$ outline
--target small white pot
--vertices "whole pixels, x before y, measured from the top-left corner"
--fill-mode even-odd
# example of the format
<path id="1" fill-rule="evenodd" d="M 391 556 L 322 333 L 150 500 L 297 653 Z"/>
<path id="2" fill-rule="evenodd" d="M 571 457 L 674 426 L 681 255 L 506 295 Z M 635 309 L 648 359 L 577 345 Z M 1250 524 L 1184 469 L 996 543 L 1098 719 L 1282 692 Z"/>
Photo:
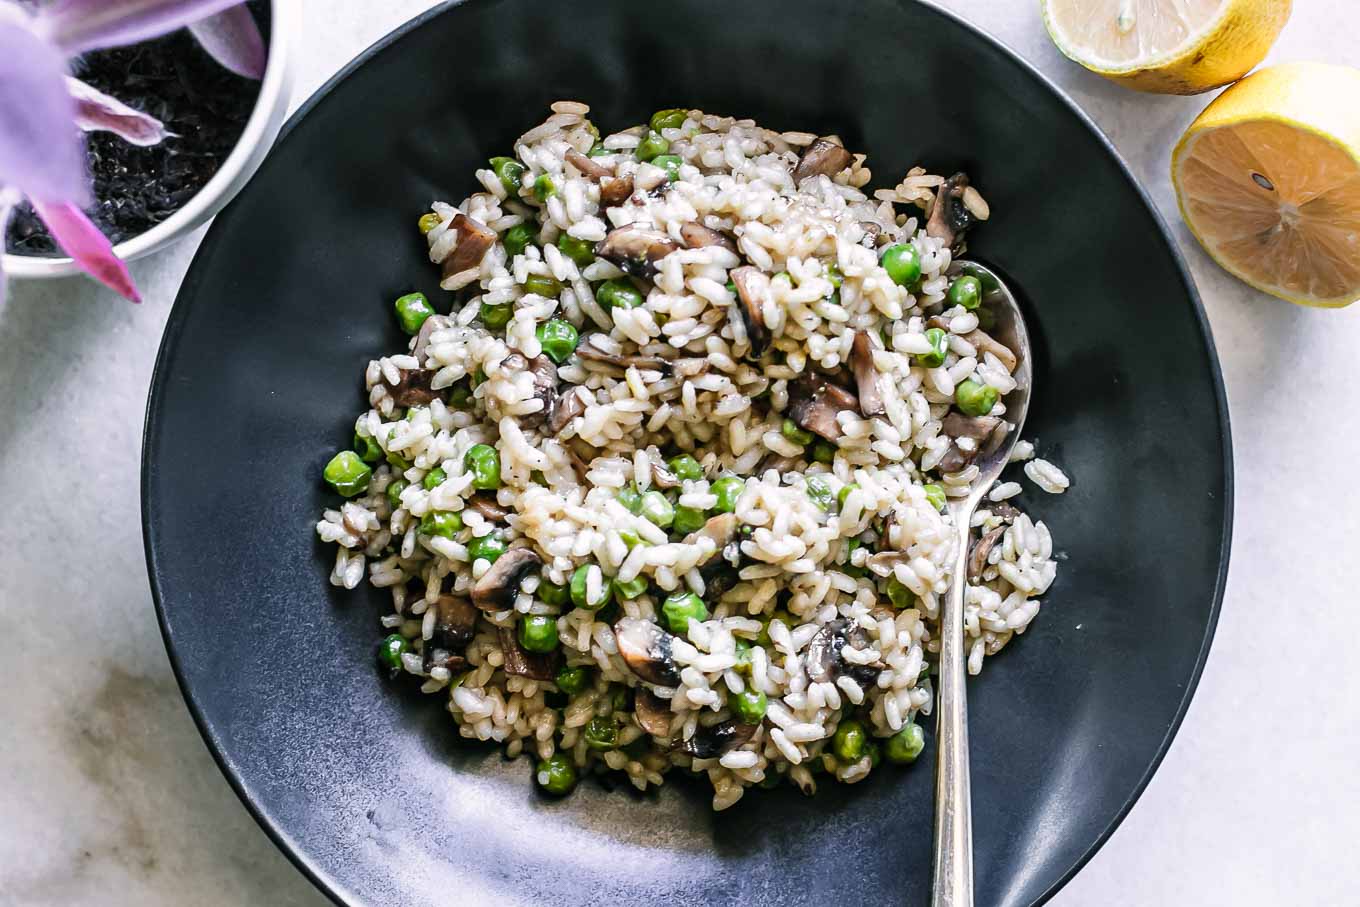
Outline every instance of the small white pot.
<path id="1" fill-rule="evenodd" d="M 294 35 L 292 16 L 296 2 L 271 0 L 271 29 L 265 73 L 254 108 L 238 141 L 217 172 L 185 205 L 152 229 L 114 247 L 116 254 L 125 261 L 142 257 L 175 243 L 220 211 L 250 179 L 272 146 L 284 122 L 292 86 L 291 45 Z M 70 257 L 45 257 L 4 254 L 3 271 L 8 278 L 46 278 L 82 273 Z M 0 249 L 4 239 L 0 234 Z"/>

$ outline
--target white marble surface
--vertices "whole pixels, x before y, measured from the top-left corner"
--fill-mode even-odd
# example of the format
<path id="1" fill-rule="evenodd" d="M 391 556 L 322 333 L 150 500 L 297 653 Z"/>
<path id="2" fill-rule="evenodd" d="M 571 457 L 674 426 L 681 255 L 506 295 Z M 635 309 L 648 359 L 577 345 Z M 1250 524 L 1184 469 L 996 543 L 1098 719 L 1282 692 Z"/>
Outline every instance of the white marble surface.
<path id="1" fill-rule="evenodd" d="M 7 514 L 0 522 L 0 669 L 0 906 L 310 905 L 326 903 L 259 832 L 210 761 L 175 688 L 152 611 L 139 530 L 139 449 L 145 399 L 160 334 L 197 237 L 132 269 L 148 301 L 134 308 L 82 279 L 18 286 L 0 312 L 0 470 L 6 481 Z M 1110 842 L 1054 901 L 1056 905 L 1253 904 L 1356 904 L 1360 865 L 1351 852 L 1360 834 L 1360 671 L 1348 665 L 1347 643 L 1360 633 L 1359 496 L 1350 476 L 1360 456 L 1360 425 L 1350 415 L 1360 337 L 1360 305 L 1338 312 L 1303 310 L 1262 297 L 1218 271 L 1178 223 L 1167 174 L 1167 150 L 1207 99 L 1143 96 L 1120 90 L 1066 62 L 1048 43 L 1033 0 L 947 0 L 943 4 L 984 25 L 1063 85 L 1113 139 L 1173 225 L 1203 294 L 1223 365 L 1232 415 L 1237 481 L 1236 533 L 1226 600 L 1208 667 L 1180 735 L 1144 796 Z M 296 105 L 357 51 L 427 5 L 429 0 L 300 0 L 310 27 L 298 42 Z M 1270 61 L 1313 59 L 1360 65 L 1360 5 L 1347 0 L 1300 2 Z"/>

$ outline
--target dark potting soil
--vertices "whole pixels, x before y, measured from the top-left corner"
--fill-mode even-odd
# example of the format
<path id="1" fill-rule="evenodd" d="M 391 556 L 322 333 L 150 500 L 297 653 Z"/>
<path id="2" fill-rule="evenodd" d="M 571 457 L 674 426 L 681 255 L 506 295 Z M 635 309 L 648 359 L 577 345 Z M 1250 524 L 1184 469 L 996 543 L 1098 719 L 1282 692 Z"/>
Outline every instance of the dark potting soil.
<path id="1" fill-rule="evenodd" d="M 132 238 L 167 219 L 185 204 L 209 181 L 235 146 L 253 110 L 261 84 L 228 71 L 203 50 L 186 29 L 149 42 L 87 53 L 74 67 L 77 77 L 128 105 L 160 119 L 174 136 L 148 149 L 134 146 L 107 132 L 89 132 L 85 137 L 96 202 L 86 213 L 115 245 Z M 35 256 L 57 256 L 62 254 L 26 201 L 14 209 L 5 237 L 6 252 Z M 268 39 L 269 3 L 258 0 L 248 4 Z"/>

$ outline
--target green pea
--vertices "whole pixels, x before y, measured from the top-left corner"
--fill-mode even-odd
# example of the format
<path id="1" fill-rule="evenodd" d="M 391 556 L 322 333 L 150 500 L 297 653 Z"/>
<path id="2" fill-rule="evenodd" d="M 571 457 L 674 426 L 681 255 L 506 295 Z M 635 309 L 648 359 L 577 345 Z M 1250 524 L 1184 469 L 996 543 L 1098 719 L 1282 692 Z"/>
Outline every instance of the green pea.
<path id="1" fill-rule="evenodd" d="M 836 498 L 838 507 L 843 508 L 846 500 L 852 491 L 860 488 L 856 483 L 849 483 L 841 487 Z"/>
<path id="2" fill-rule="evenodd" d="M 782 423 L 781 428 L 781 434 L 787 439 L 800 446 L 806 446 L 812 442 L 814 437 L 812 433 L 799 427 L 795 421 L 789 418 L 785 418 Z"/>
<path id="3" fill-rule="evenodd" d="M 396 298 L 394 305 L 398 320 L 401 327 L 406 333 L 413 335 L 418 333 L 425 320 L 435 313 L 426 296 L 420 292 L 415 292 Z"/>
<path id="4" fill-rule="evenodd" d="M 703 621 L 708 619 L 709 613 L 702 599 L 692 592 L 677 592 L 667 596 L 663 603 L 662 612 L 666 624 L 672 633 L 682 636 L 686 636 L 691 620 Z"/>
<path id="5" fill-rule="evenodd" d="M 526 248 L 537 238 L 537 229 L 532 223 L 524 222 L 509 228 L 506 232 L 502 241 L 508 256 L 512 258 L 523 253 Z"/>
<path id="6" fill-rule="evenodd" d="M 402 507 L 401 494 L 410 484 L 405 478 L 397 478 L 388 484 L 386 491 L 387 497 L 391 506 L 394 510 Z"/>
<path id="7" fill-rule="evenodd" d="M 578 331 L 570 322 L 560 319 L 552 319 L 539 325 L 536 329 L 536 336 L 546 355 L 559 365 L 566 361 L 573 353 L 577 346 L 579 339 Z"/>
<path id="8" fill-rule="evenodd" d="M 714 508 L 718 513 L 731 513 L 735 511 L 736 503 L 744 488 L 744 480 L 734 476 L 723 476 L 714 481 L 709 490 L 718 498 Z"/>
<path id="9" fill-rule="evenodd" d="M 974 265 L 968 264 L 961 268 L 962 272 L 966 275 L 977 279 L 984 294 L 993 292 L 999 289 L 999 283 L 994 275 L 983 269 Z"/>
<path id="10" fill-rule="evenodd" d="M 703 470 L 697 460 L 689 454 L 682 454 L 670 459 L 667 464 L 671 472 L 678 478 L 682 480 L 697 480 L 703 478 Z"/>
<path id="11" fill-rule="evenodd" d="M 388 452 L 385 458 L 386 462 L 393 466 L 399 471 L 403 472 L 410 468 L 412 464 L 407 460 L 396 453 L 392 452 Z"/>
<path id="12" fill-rule="evenodd" d="M 471 402 L 473 398 L 472 389 L 466 384 L 460 383 L 453 386 L 449 392 L 448 403 L 451 408 L 460 410 L 466 408 Z"/>
<path id="13" fill-rule="evenodd" d="M 908 764 L 914 762 L 924 749 L 925 741 L 923 729 L 919 726 L 913 723 L 906 725 L 886 741 L 884 754 L 889 761 L 898 764 Z"/>
<path id="14" fill-rule="evenodd" d="M 465 468 L 473 474 L 472 487 L 481 490 L 496 490 L 501 486 L 501 480 L 499 456 L 494 448 L 485 444 L 477 444 L 468 450 L 465 456 Z"/>
<path id="15" fill-rule="evenodd" d="M 422 487 L 427 491 L 432 490 L 444 482 L 447 478 L 445 471 L 439 467 L 435 467 L 428 472 L 422 480 Z"/>
<path id="16" fill-rule="evenodd" d="M 881 264 L 893 281 L 901 287 L 912 287 L 919 281 L 922 272 L 919 254 L 914 247 L 908 244 L 894 244 L 885 249 L 881 258 Z"/>
<path id="17" fill-rule="evenodd" d="M 512 305 L 508 304 L 493 305 L 483 302 L 480 306 L 479 313 L 480 317 L 487 329 L 496 332 L 504 330 L 513 317 L 514 310 Z"/>
<path id="18" fill-rule="evenodd" d="M 599 751 L 606 751 L 616 749 L 618 740 L 618 725 L 612 717 L 600 716 L 594 716 L 586 725 L 583 731 L 583 738 L 589 748 Z"/>
<path id="19" fill-rule="evenodd" d="M 824 511 L 829 509 L 834 497 L 829 485 L 820 475 L 806 479 L 806 487 L 809 498 Z"/>
<path id="20" fill-rule="evenodd" d="M 668 141 L 655 132 L 650 132 L 637 146 L 635 153 L 638 160 L 643 162 L 650 161 L 668 151 L 670 146 Z"/>
<path id="21" fill-rule="evenodd" d="M 597 611 L 609 603 L 614 591 L 614 584 L 612 578 L 602 577 L 601 590 L 598 598 L 591 600 L 587 597 L 587 578 L 590 565 L 582 565 L 573 572 L 570 582 L 570 597 L 576 607 L 592 611 Z"/>
<path id="22" fill-rule="evenodd" d="M 606 280 L 596 289 L 596 299 L 599 304 L 606 309 L 619 308 L 634 308 L 643 305 L 643 295 L 631 284 L 624 280 Z"/>
<path id="23" fill-rule="evenodd" d="M 733 669 L 739 674 L 747 675 L 751 669 L 751 653 L 752 645 L 748 641 L 739 638 L 735 640 L 735 653 L 736 659 Z"/>
<path id="24" fill-rule="evenodd" d="M 707 513 L 701 509 L 680 505 L 676 505 L 674 513 L 674 519 L 671 527 L 673 532 L 680 535 L 686 535 L 702 528 L 707 521 Z"/>
<path id="25" fill-rule="evenodd" d="M 556 244 L 559 250 L 579 266 L 589 265 L 594 259 L 594 244 L 589 241 L 570 236 L 566 232 L 559 236 Z"/>
<path id="26" fill-rule="evenodd" d="M 630 551 L 640 544 L 645 544 L 637 533 L 630 529 L 625 528 L 617 530 L 619 536 L 626 546 Z M 640 501 L 640 495 L 638 500 Z"/>
<path id="27" fill-rule="evenodd" d="M 428 234 L 441 224 L 441 218 L 437 213 L 429 212 L 420 217 L 418 221 L 418 228 L 422 234 Z"/>
<path id="28" fill-rule="evenodd" d="M 536 177 L 532 186 L 532 192 L 535 198 L 540 202 L 546 202 L 549 197 L 556 195 L 557 191 L 554 183 L 551 177 L 546 172 Z"/>
<path id="29" fill-rule="evenodd" d="M 633 700 L 632 691 L 626 686 L 622 684 L 613 684 L 610 696 L 610 700 L 611 708 L 614 713 L 619 713 L 631 710 L 633 707 Z"/>
<path id="30" fill-rule="evenodd" d="M 870 760 L 871 768 L 878 766 L 882 758 L 882 747 L 878 740 L 871 737 L 866 740 L 866 753 Z"/>
<path id="31" fill-rule="evenodd" d="M 587 157 L 594 158 L 611 155 L 613 153 L 598 142 L 587 152 Z"/>
<path id="32" fill-rule="evenodd" d="M 528 651 L 538 653 L 546 653 L 558 649 L 559 639 L 556 619 L 547 615 L 525 615 L 519 622 L 518 636 L 521 647 Z"/>
<path id="33" fill-rule="evenodd" d="M 862 723 L 854 718 L 841 721 L 833 737 L 832 748 L 837 758 L 848 764 L 854 763 L 860 760 L 865 753 L 868 736 Z"/>
<path id="34" fill-rule="evenodd" d="M 556 298 L 562 291 L 562 284 L 551 276 L 541 275 L 528 275 L 524 281 L 523 286 L 525 292 L 535 294 L 547 298 Z"/>
<path id="35" fill-rule="evenodd" d="M 663 529 L 668 528 L 672 525 L 675 513 L 673 505 L 667 497 L 659 491 L 650 490 L 642 495 L 640 515 L 645 519 Z"/>
<path id="36" fill-rule="evenodd" d="M 634 599 L 645 593 L 649 584 L 645 577 L 639 575 L 628 581 L 614 580 L 614 588 L 618 598 L 622 600 Z"/>
<path id="37" fill-rule="evenodd" d="M 558 607 L 566 606 L 570 601 L 570 592 L 566 586 L 542 579 L 537 589 L 537 594 L 540 600 L 551 606 Z"/>
<path id="38" fill-rule="evenodd" d="M 844 278 L 841 270 L 837 264 L 833 263 L 826 266 L 826 277 L 838 291 L 842 287 Z"/>
<path id="39" fill-rule="evenodd" d="M 652 131 L 659 132 L 664 129 L 680 128 L 688 117 L 687 109 L 665 109 L 656 111 L 652 116 L 649 122 Z"/>
<path id="40" fill-rule="evenodd" d="M 344 497 L 353 497 L 367 490 L 371 477 L 371 469 L 356 452 L 346 450 L 338 453 L 328 462 L 323 471 L 323 479 Z"/>
<path id="41" fill-rule="evenodd" d="M 674 181 L 679 178 L 679 174 L 683 161 L 679 156 L 671 154 L 663 154 L 656 157 L 650 162 L 654 165 L 660 167 L 666 172 L 668 181 Z"/>
<path id="42" fill-rule="evenodd" d="M 379 663 L 395 672 L 402 669 L 402 655 L 409 651 L 409 642 L 399 634 L 391 634 L 383 639 L 379 644 L 377 651 Z"/>
<path id="43" fill-rule="evenodd" d="M 512 199 L 518 197 L 525 168 L 516 160 L 509 157 L 500 156 L 491 158 L 489 162 L 492 169 L 502 184 L 508 194 Z"/>
<path id="44" fill-rule="evenodd" d="M 928 484 L 923 487 L 927 501 L 938 511 L 943 511 L 947 504 L 947 498 L 944 489 L 939 484 Z"/>
<path id="45" fill-rule="evenodd" d="M 989 385 L 983 384 L 972 379 L 967 379 L 959 384 L 955 390 L 955 400 L 959 409 L 967 415 L 976 417 L 987 415 L 996 404 L 998 397 L 997 389 Z"/>
<path id="46" fill-rule="evenodd" d="M 729 698 L 729 704 L 734 715 L 741 723 L 751 725 L 760 723 L 766 714 L 768 703 L 766 694 L 748 687 L 741 693 Z"/>
<path id="47" fill-rule="evenodd" d="M 422 518 L 418 531 L 422 534 L 429 536 L 438 536 L 451 539 L 463 528 L 464 524 L 460 514 L 450 511 L 430 511 Z"/>
<path id="48" fill-rule="evenodd" d="M 925 337 L 932 347 L 930 352 L 916 355 L 918 362 L 923 366 L 929 368 L 936 368 L 944 364 L 948 350 L 948 334 L 941 328 L 930 328 L 925 333 Z"/>
<path id="49" fill-rule="evenodd" d="M 916 602 L 915 595 L 894 576 L 890 576 L 887 583 L 886 592 L 889 599 L 894 608 L 901 610 L 913 607 Z"/>
<path id="50" fill-rule="evenodd" d="M 356 430 L 353 440 L 353 448 L 364 462 L 371 463 L 377 462 L 383 458 L 384 452 L 376 440 L 370 436 L 361 436 Z"/>
<path id="51" fill-rule="evenodd" d="M 555 675 L 554 682 L 560 691 L 569 695 L 574 695 L 581 692 L 588 686 L 590 679 L 590 670 L 584 666 L 564 666 Z"/>
<path id="52" fill-rule="evenodd" d="M 474 562 L 479 559 L 485 560 L 489 563 L 493 563 L 508 550 L 507 544 L 497 533 L 493 532 L 483 536 L 474 538 L 468 542 L 467 549 L 469 555 Z"/>
<path id="53" fill-rule="evenodd" d="M 535 775 L 536 783 L 546 792 L 559 796 L 563 796 L 571 792 L 577 784 L 578 774 L 575 766 L 566 754 L 558 753 L 545 760 L 539 761 Z"/>
<path id="54" fill-rule="evenodd" d="M 616 498 L 621 505 L 627 510 L 635 515 L 641 513 L 642 503 L 642 495 L 632 486 L 625 486 L 616 493 Z"/>
<path id="55" fill-rule="evenodd" d="M 838 448 L 834 443 L 820 438 L 814 441 L 812 452 L 813 461 L 830 465 L 834 462 L 834 458 Z"/>
<path id="56" fill-rule="evenodd" d="M 982 290 L 981 282 L 977 278 L 970 276 L 965 276 L 955 279 L 948 287 L 947 298 L 950 304 L 961 306 L 966 309 L 971 310 L 978 308 L 981 302 Z"/>

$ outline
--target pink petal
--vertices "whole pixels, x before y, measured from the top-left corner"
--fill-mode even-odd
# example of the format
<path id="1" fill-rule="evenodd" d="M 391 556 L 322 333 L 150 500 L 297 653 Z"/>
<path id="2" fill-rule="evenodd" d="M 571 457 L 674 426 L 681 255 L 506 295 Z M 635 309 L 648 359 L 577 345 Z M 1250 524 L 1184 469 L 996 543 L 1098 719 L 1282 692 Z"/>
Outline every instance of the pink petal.
<path id="1" fill-rule="evenodd" d="M 97 48 L 138 43 L 170 32 L 238 4 L 241 0 L 55 0 L 50 4 L 39 9 L 36 15 L 37 29 L 70 56 Z"/>
<path id="2" fill-rule="evenodd" d="M 30 198 L 35 210 L 48 227 L 57 243 L 84 270 L 99 281 L 133 302 L 141 302 L 141 297 L 125 265 L 114 253 L 110 242 L 77 206 L 69 203 L 48 203 Z"/>
<path id="3" fill-rule="evenodd" d="M 144 147 L 157 145 L 170 134 L 159 120 L 132 108 L 77 79 L 68 77 L 67 85 L 77 104 L 76 124 L 84 131 L 107 131 L 115 133 L 129 143 Z"/>
<path id="4" fill-rule="evenodd" d="M 244 77 L 259 80 L 264 77 L 267 55 L 264 41 L 254 18 L 244 5 L 238 5 L 218 14 L 191 24 L 189 28 L 202 47 L 227 69 Z"/>
<path id="5" fill-rule="evenodd" d="M 67 92 L 65 59 L 16 18 L 0 17 L 0 179 L 27 194 L 83 202 L 89 199 L 83 142 L 74 124 L 75 103 Z"/>

